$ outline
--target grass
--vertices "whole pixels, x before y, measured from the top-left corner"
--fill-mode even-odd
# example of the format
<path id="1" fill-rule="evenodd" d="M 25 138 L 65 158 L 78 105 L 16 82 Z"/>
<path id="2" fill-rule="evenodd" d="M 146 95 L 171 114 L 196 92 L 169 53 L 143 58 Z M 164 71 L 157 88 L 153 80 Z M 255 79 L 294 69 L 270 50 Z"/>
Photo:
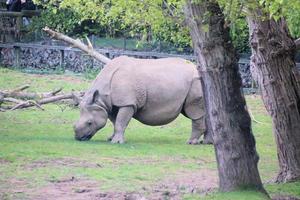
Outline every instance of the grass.
<path id="1" fill-rule="evenodd" d="M 10 112 L 0 113 L 0 199 L 30 199 L 28 188 L 38 189 L 45 187 L 51 183 L 68 177 L 87 178 L 98 182 L 100 190 L 104 192 L 116 191 L 123 192 L 141 191 L 145 188 L 152 188 L 170 179 L 186 175 L 195 174 L 204 169 L 216 171 L 216 165 L 213 146 L 206 145 L 192 146 L 184 144 L 189 137 L 190 121 L 182 116 L 175 121 L 165 126 L 155 127 L 146 126 L 136 121 L 132 120 L 126 132 L 126 145 L 113 145 L 105 141 L 112 132 L 112 127 L 110 123 L 89 142 L 79 142 L 74 140 L 72 125 L 79 115 L 79 109 L 57 104 L 43 106 L 47 111 L 41 111 L 34 108 Z M 271 196 L 278 195 L 290 195 L 300 197 L 300 182 L 285 184 L 267 184 L 276 174 L 278 168 L 275 143 L 272 135 L 270 118 L 267 114 L 259 97 L 249 96 L 247 100 L 248 105 L 255 118 L 263 124 L 253 123 L 253 130 L 257 143 L 257 150 L 260 156 L 259 168 L 262 179 L 265 183 L 265 187 Z M 89 87 L 90 81 L 80 77 L 61 75 L 42 75 L 24 74 L 16 71 L 0 68 L 0 89 L 13 89 L 24 84 L 31 84 L 29 91 L 46 92 L 62 86 L 65 91 L 78 90 L 83 90 Z M 265 199 L 264 195 L 248 190 L 225 193 L 214 191 L 206 195 L 185 195 L 184 199 Z M 16 192 L 16 188 L 21 187 L 16 182 L 20 181 L 25 189 L 20 192 Z"/>

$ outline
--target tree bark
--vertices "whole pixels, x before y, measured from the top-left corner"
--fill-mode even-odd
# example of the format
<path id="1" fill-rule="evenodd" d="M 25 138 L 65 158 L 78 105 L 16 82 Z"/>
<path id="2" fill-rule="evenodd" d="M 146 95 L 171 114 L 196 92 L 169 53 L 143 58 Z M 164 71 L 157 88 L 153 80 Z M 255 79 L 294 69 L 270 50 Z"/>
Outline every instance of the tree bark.
<path id="1" fill-rule="evenodd" d="M 300 93 L 300 84 L 299 73 L 296 68 L 295 59 L 296 46 L 288 31 L 286 21 L 282 18 L 277 21 L 268 18 L 264 21 L 262 14 L 258 11 L 256 16 L 248 16 L 248 21 L 250 32 L 250 41 L 252 49 L 251 66 L 255 71 L 261 91 L 263 101 L 267 110 L 272 118 L 273 126 L 273 130 L 277 145 L 277 152 L 280 169 L 277 178 L 277 182 L 287 182 L 296 180 L 300 180 Z"/>
<path id="2" fill-rule="evenodd" d="M 185 10 L 186 21 L 189 27 L 198 63 L 199 72 L 202 78 L 203 84 L 203 88 L 206 101 L 206 107 L 213 130 L 212 134 L 215 150 L 218 167 L 219 177 L 219 187 L 221 191 L 230 191 L 244 187 L 252 187 L 260 191 L 265 192 L 262 185 L 257 166 L 259 158 L 256 151 L 255 142 L 251 127 L 251 120 L 246 108 L 245 100 L 241 89 L 242 85 L 241 79 L 238 70 L 238 58 L 230 39 L 229 34 L 229 29 L 225 27 L 223 14 L 219 6 L 215 1 L 205 0 L 200 1 L 188 0 Z"/>

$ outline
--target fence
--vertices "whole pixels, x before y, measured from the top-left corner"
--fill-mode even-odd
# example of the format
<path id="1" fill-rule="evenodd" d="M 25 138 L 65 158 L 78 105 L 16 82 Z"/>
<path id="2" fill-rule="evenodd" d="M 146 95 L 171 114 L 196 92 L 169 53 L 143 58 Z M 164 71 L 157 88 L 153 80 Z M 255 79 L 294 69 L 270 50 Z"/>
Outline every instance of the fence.
<path id="1" fill-rule="evenodd" d="M 49 44 L 46 45 L 38 44 L 16 43 L 2 44 L 0 42 L 0 65 L 4 66 L 37 71 L 41 70 L 48 71 L 50 70 L 69 71 L 80 73 L 84 72 L 90 69 L 100 69 L 104 66 L 99 62 L 87 55 L 83 54 L 80 50 L 66 46 Z M 98 47 L 97 51 L 111 59 L 118 56 L 125 55 L 138 58 L 153 58 L 153 59 L 169 57 L 180 57 L 188 60 L 195 61 L 195 56 L 191 55 L 170 54 L 154 52 L 146 52 L 125 50 L 109 49 L 99 49 Z M 239 60 L 239 65 L 244 87 L 248 88 L 252 86 L 252 80 L 250 70 L 248 55 L 242 55 L 243 58 Z"/>
<path id="2" fill-rule="evenodd" d="M 26 10 L 19 12 L 9 12 L 4 10 L 0 10 L 0 42 L 16 42 L 20 41 L 22 36 L 27 32 L 28 32 L 27 28 L 23 22 L 23 19 L 31 18 L 31 17 L 40 15 L 40 11 L 34 10 Z"/>

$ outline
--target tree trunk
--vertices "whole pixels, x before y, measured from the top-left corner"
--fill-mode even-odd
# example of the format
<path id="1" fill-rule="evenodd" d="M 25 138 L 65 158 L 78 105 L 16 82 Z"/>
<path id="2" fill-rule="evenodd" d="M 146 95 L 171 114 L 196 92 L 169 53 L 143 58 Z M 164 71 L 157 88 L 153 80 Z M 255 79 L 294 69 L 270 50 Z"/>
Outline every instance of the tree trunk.
<path id="1" fill-rule="evenodd" d="M 229 29 L 225 27 L 223 14 L 218 4 L 213 1 L 205 0 L 200 1 L 187 0 L 185 11 L 186 20 L 189 26 L 198 63 L 199 72 L 202 78 L 203 84 L 203 88 L 206 101 L 206 107 L 213 130 L 212 134 L 215 150 L 218 167 L 219 177 L 219 186 L 221 191 L 229 191 L 245 187 L 252 187 L 265 193 L 262 185 L 257 166 L 259 158 L 256 150 L 254 137 L 251 128 L 251 120 L 246 108 L 245 100 L 241 89 L 242 85 L 241 79 L 238 70 L 238 58 L 230 39 L 229 34 Z"/>
<path id="2" fill-rule="evenodd" d="M 213 144 L 213 130 L 212 125 L 210 121 L 209 115 L 206 115 L 205 121 L 206 125 L 206 130 L 204 134 L 203 140 L 203 144 Z M 208 103 L 209 99 L 207 99 L 207 96 L 208 95 L 204 96 L 205 100 L 206 103 L 207 101 Z M 204 84 L 202 79 L 202 84 L 200 85 L 204 85 Z M 206 112 L 207 114 L 207 111 Z"/>
<path id="3" fill-rule="evenodd" d="M 261 91 L 263 101 L 267 110 L 272 117 L 273 129 L 277 145 L 277 152 L 280 170 L 277 178 L 277 182 L 287 182 L 296 180 L 300 180 L 300 93 L 300 87 L 299 76 L 294 59 L 296 47 L 294 42 L 289 34 L 286 21 L 282 18 L 277 21 L 272 19 L 263 21 L 261 16 L 256 18 L 253 16 L 249 16 L 248 21 L 250 32 L 250 41 L 252 49 L 252 55 L 251 59 L 252 67 L 255 71 Z"/>

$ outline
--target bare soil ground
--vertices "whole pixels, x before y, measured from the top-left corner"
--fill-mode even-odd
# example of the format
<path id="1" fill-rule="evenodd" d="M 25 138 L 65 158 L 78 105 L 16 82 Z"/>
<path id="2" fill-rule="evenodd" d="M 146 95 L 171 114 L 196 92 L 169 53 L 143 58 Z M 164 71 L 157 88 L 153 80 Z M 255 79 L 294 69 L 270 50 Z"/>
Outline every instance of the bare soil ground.
<path id="1" fill-rule="evenodd" d="M 33 184 L 25 181 L 26 180 L 14 179 L 9 180 L 3 192 L 0 187 L 0 194 L 5 192 L 12 195 L 12 199 L 19 199 L 18 196 L 23 197 L 20 199 L 39 200 L 80 200 L 85 199 L 94 200 L 110 200 L 114 199 L 123 200 L 145 200 L 168 199 L 181 200 L 184 194 L 195 194 L 204 195 L 208 192 L 214 190 L 218 184 L 217 171 L 206 169 L 202 169 L 196 172 L 181 171 L 166 178 L 161 181 L 145 187 L 140 191 L 129 192 L 121 191 L 101 191 L 101 183 L 102 182 L 81 177 L 67 177 L 57 180 L 47 180 L 46 184 L 38 188 L 30 186 Z M 102 168 L 101 164 L 89 162 L 82 160 L 78 160 L 71 158 L 65 158 L 61 159 L 56 159 L 33 161 L 32 163 L 22 166 L 30 171 L 41 167 L 56 167 L 60 166 L 96 168 Z M 0 160 L 0 163 L 5 165 L 9 161 Z M 146 161 L 142 160 L 142 162 L 149 162 L 151 161 Z"/>

